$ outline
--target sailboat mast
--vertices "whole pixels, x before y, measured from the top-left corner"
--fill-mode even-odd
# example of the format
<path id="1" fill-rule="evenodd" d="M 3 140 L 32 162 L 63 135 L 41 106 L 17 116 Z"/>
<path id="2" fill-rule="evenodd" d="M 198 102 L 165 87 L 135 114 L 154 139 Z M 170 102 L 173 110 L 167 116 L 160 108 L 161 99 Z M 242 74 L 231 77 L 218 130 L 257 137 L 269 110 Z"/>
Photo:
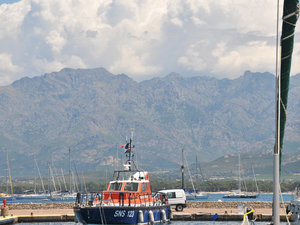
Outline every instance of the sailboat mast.
<path id="1" fill-rule="evenodd" d="M 50 178 L 52 181 L 55 192 L 57 191 L 56 186 L 55 180 L 52 168 L 50 163 L 48 164 L 49 166 Z"/>
<path id="2" fill-rule="evenodd" d="M 289 84 L 291 67 L 292 57 L 294 42 L 294 36 L 296 24 L 299 14 L 299 0 L 284 0 L 283 8 L 282 25 L 282 33 L 279 47 L 279 0 L 277 0 L 277 18 L 276 51 L 276 93 L 275 100 L 276 106 L 275 127 L 275 141 L 273 157 L 273 221 L 274 225 L 279 225 L 280 221 L 279 208 L 280 174 L 280 169 L 281 155 L 283 144 L 284 132 L 286 121 L 286 113 L 288 97 Z"/>
<path id="3" fill-rule="evenodd" d="M 34 157 L 35 164 L 39 175 L 39 177 L 41 181 L 42 188 L 44 193 L 46 192 L 44 185 L 43 180 L 41 176 L 40 170 L 38 166 L 36 158 Z"/>
<path id="4" fill-rule="evenodd" d="M 184 157 L 183 148 L 182 150 L 182 164 L 181 168 L 182 178 L 182 189 L 184 189 Z"/>
<path id="5" fill-rule="evenodd" d="M 276 105 L 275 110 L 275 142 L 273 156 L 273 210 L 272 214 L 273 220 L 274 225 L 279 225 L 280 223 L 280 211 L 279 207 L 280 203 L 279 200 L 279 184 L 280 186 L 279 179 L 279 167 L 280 137 L 280 99 L 281 93 L 280 89 L 281 81 L 279 72 L 280 70 L 279 55 L 280 53 L 279 44 L 279 0 L 277 0 L 277 24 L 276 31 L 277 29 L 276 42 L 276 84 L 275 101 Z"/>
<path id="6" fill-rule="evenodd" d="M 6 169 L 6 194 L 8 194 L 9 190 L 9 186 L 8 188 L 9 184 L 9 180 L 8 176 L 9 178 L 8 171 L 8 166 Z M 6 153 L 7 155 L 7 151 L 6 149 Z"/>
<path id="7" fill-rule="evenodd" d="M 240 152 L 238 155 L 238 170 L 239 178 L 238 183 L 239 181 L 238 186 L 238 192 L 240 195 L 241 191 L 241 175 L 240 168 L 241 170 L 240 165 Z"/>
<path id="8" fill-rule="evenodd" d="M 11 191 L 11 196 L 13 196 L 13 187 L 12 182 L 10 169 L 8 157 L 8 150 L 6 150 L 6 159 L 8 171 L 10 185 Z"/>
<path id="9" fill-rule="evenodd" d="M 37 178 L 37 173 L 35 169 L 35 165 L 33 166 L 34 172 L 34 194 L 38 193 L 37 192 L 37 184 L 36 181 L 37 183 L 37 179 L 36 176 Z"/>
<path id="10" fill-rule="evenodd" d="M 69 183 L 70 187 L 69 191 L 71 194 L 72 190 L 72 182 L 71 167 L 71 154 L 70 153 L 71 151 L 69 147 Z"/>
<path id="11" fill-rule="evenodd" d="M 280 177 L 279 172 L 280 168 L 279 170 L 280 157 L 279 159 L 280 146 L 276 140 L 275 148 L 274 146 L 273 161 L 273 221 L 274 225 L 279 225 L 280 223 L 280 211 L 279 206 L 280 208 L 279 195 L 280 180 L 279 182 Z M 278 138 L 279 140 L 279 137 L 277 133 Z"/>
<path id="12" fill-rule="evenodd" d="M 253 166 L 252 167 L 252 171 L 255 183 L 257 192 L 259 195 L 259 190 L 256 177 Z"/>
<path id="13" fill-rule="evenodd" d="M 61 170 L 62 178 L 63 180 L 65 189 L 67 192 L 67 187 L 65 178 L 62 167 Z"/>

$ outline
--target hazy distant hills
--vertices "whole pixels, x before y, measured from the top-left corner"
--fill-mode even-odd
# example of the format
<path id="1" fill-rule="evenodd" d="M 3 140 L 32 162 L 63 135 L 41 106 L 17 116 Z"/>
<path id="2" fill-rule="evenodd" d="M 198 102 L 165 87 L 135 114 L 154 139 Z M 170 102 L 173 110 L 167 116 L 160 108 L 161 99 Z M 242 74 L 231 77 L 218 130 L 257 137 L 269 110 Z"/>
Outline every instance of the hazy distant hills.
<path id="1" fill-rule="evenodd" d="M 117 157 L 120 163 L 123 151 L 119 146 L 124 144 L 126 136 L 130 137 L 130 128 L 134 128 L 134 135 L 138 164 L 148 169 L 169 168 L 177 167 L 181 160 L 181 151 L 183 147 L 187 159 L 192 162 L 197 154 L 199 161 L 214 160 L 227 154 L 238 152 L 256 154 L 272 151 L 274 135 L 274 76 L 268 73 L 255 73 L 247 72 L 242 76 L 234 80 L 224 79 L 220 80 L 209 77 L 195 77 L 185 78 L 177 74 L 171 74 L 162 78 L 156 78 L 138 83 L 124 74 L 114 75 L 102 68 L 95 69 L 63 69 L 62 71 L 32 78 L 23 78 L 6 87 L 0 87 L 0 155 L 5 156 L 5 148 L 9 151 L 11 168 L 14 174 L 25 174 L 26 169 L 34 168 L 33 158 L 35 154 L 42 170 L 46 171 L 48 161 L 53 161 L 57 168 L 68 169 L 68 148 L 71 148 L 72 158 L 79 170 L 99 170 L 105 166 L 115 164 Z M 288 109 L 288 119 L 284 152 L 292 154 L 299 153 L 300 141 L 300 75 L 292 77 Z M 6 157 L 0 157 L 0 171 L 4 171 Z"/>

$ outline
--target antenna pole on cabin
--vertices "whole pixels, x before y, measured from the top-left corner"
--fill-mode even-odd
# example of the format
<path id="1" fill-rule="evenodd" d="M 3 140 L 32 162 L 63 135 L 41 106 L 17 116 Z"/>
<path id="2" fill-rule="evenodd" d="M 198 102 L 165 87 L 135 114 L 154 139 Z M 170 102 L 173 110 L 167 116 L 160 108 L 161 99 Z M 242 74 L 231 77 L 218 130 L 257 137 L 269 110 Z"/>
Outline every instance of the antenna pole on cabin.
<path id="1" fill-rule="evenodd" d="M 181 168 L 182 178 L 182 189 L 184 189 L 184 159 L 183 148 L 182 150 L 182 164 Z"/>
<path id="2" fill-rule="evenodd" d="M 132 157 L 132 153 L 133 147 L 134 147 L 132 143 L 133 139 L 133 136 L 134 128 L 131 128 L 131 135 L 129 143 L 128 154 L 129 152 L 128 157 L 128 161 L 130 165 L 131 165 L 132 162 L 131 162 L 133 155 Z M 133 170 L 132 169 L 131 166 L 129 167 L 129 171 Z"/>
<path id="3" fill-rule="evenodd" d="M 129 163 L 131 163 L 131 157 L 132 143 L 132 138 L 130 138 L 129 147 Z M 130 169 L 131 171 L 131 166 Z"/>

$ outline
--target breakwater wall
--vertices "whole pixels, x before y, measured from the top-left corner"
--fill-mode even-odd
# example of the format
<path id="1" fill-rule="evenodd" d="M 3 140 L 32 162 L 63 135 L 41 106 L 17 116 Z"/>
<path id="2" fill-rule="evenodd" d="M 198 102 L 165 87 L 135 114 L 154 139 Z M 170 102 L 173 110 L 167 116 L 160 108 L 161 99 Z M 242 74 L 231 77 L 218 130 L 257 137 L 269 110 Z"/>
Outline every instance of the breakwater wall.
<path id="1" fill-rule="evenodd" d="M 251 207 L 257 209 L 259 208 L 270 209 L 272 208 L 272 202 L 266 202 L 256 201 L 246 202 L 238 201 L 232 202 L 226 201 L 210 202 L 199 201 L 195 202 L 187 202 L 187 207 L 190 208 L 222 208 L 226 209 L 231 208 L 236 208 L 241 205 Z M 71 209 L 74 207 L 75 203 L 71 202 L 72 203 L 64 203 L 52 202 L 50 203 L 13 203 L 7 204 L 8 208 L 11 210 L 19 210 L 30 209 L 34 210 L 43 209 Z M 284 208 L 283 204 L 287 205 L 287 203 L 281 203 Z"/>
<path id="2" fill-rule="evenodd" d="M 72 209 L 75 205 L 75 203 L 60 203 L 56 202 L 54 203 L 13 203 L 7 204 L 7 207 L 11 210 L 23 210 L 28 209 L 37 210 L 41 209 L 45 210 L 50 209 Z"/>
<path id="3" fill-rule="evenodd" d="M 230 208 L 236 208 L 240 205 L 251 207 L 256 209 L 260 208 L 267 209 L 271 209 L 272 207 L 272 202 L 253 201 L 249 202 L 243 201 L 236 201 L 234 202 L 224 201 L 210 202 L 198 201 L 196 202 L 187 202 L 187 207 L 190 208 L 225 208 L 223 209 Z M 287 203 L 281 203 L 281 207 L 284 207 L 284 204 L 287 205 Z"/>

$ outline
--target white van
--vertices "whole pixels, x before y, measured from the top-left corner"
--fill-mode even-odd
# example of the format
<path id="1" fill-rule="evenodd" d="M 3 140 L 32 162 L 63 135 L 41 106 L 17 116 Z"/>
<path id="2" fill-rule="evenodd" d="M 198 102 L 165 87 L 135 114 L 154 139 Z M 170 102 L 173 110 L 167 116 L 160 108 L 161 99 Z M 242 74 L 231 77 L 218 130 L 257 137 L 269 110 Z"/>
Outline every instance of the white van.
<path id="1" fill-rule="evenodd" d="M 178 211 L 183 211 L 183 208 L 187 207 L 186 206 L 186 197 L 185 193 L 183 189 L 170 189 L 168 190 L 161 190 L 157 193 L 163 193 L 167 195 L 168 199 L 168 204 L 172 205 L 170 206 L 175 206 L 175 210 Z"/>

